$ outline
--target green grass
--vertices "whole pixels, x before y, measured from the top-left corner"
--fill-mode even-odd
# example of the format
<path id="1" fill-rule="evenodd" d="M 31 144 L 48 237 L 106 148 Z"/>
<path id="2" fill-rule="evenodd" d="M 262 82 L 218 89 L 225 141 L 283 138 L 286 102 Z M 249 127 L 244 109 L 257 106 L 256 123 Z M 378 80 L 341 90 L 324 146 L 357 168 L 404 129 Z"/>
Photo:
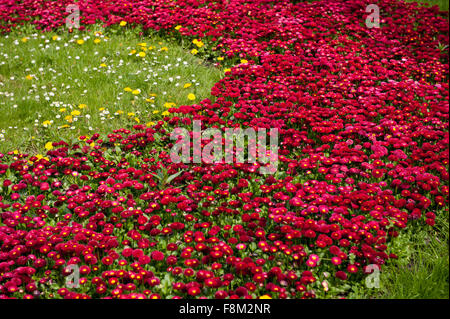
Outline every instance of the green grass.
<path id="1" fill-rule="evenodd" d="M 441 11 L 449 11 L 449 1 L 447 0 L 404 0 L 407 2 L 415 2 L 422 3 L 428 6 L 431 6 L 438 5 Z"/>
<path id="2" fill-rule="evenodd" d="M 114 129 L 139 123 L 144 124 L 161 119 L 170 102 L 176 105 L 197 103 L 202 99 L 210 96 L 210 89 L 223 75 L 223 70 L 212 66 L 190 53 L 190 48 L 184 48 L 175 42 L 163 39 L 156 35 L 138 37 L 138 30 L 105 30 L 98 27 L 89 32 L 77 33 L 39 33 L 29 27 L 0 37 L 0 141 L 0 152 L 10 151 L 14 149 L 41 152 L 44 144 L 50 141 L 59 141 L 61 137 L 71 139 L 83 135 L 90 135 L 95 132 L 110 132 Z M 140 90 L 140 94 L 124 91 L 127 87 Z M 189 93 L 195 94 L 195 100 L 188 100 Z M 146 57 L 135 56 L 140 52 L 144 52 Z M 85 42 L 78 45 L 77 39 Z M 146 46 L 137 45 L 146 42 Z M 186 83 L 191 87 L 184 88 Z M 131 55 L 132 49 L 137 51 Z M 145 52 L 141 48 L 148 48 Z"/>
<path id="3" fill-rule="evenodd" d="M 449 299 L 449 248 L 448 244 L 449 238 L 449 228 L 448 213 L 441 212 L 438 216 L 436 226 L 431 230 L 422 230 L 418 231 L 419 227 L 412 225 L 407 232 L 403 233 L 397 238 L 395 243 L 392 248 L 400 252 L 399 259 L 391 262 L 381 272 L 381 293 L 380 297 L 384 298 L 407 299 Z"/>

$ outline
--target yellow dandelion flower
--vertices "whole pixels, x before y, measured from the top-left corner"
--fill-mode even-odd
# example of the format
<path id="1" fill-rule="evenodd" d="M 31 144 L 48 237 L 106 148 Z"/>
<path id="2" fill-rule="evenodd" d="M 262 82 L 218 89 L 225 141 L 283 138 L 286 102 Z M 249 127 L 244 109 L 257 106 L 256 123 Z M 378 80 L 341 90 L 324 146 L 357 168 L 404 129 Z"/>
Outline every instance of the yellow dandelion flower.
<path id="1" fill-rule="evenodd" d="M 85 41 L 82 39 L 80 39 L 75 42 L 78 42 L 76 43 L 80 45 L 84 44 Z"/>
<path id="2" fill-rule="evenodd" d="M 243 59 L 241 59 L 241 63 L 243 64 L 247 64 L 249 62 L 247 60 Z"/>
<path id="3" fill-rule="evenodd" d="M 155 110 L 151 113 L 156 114 L 160 112 L 157 110 Z"/>
<path id="4" fill-rule="evenodd" d="M 136 95 L 140 94 L 141 91 L 138 89 L 136 89 L 132 91 L 133 96 L 134 95 Z"/>
<path id="5" fill-rule="evenodd" d="M 262 295 L 264 296 L 260 296 L 259 299 L 273 299 L 268 295 Z"/>
<path id="6" fill-rule="evenodd" d="M 166 102 L 164 105 L 164 107 L 168 108 L 172 108 L 170 107 L 175 106 L 175 103 L 171 102 Z"/>
<path id="7" fill-rule="evenodd" d="M 89 144 L 91 146 L 89 147 L 94 147 L 95 146 L 95 142 L 93 142 Z"/>
<path id="8" fill-rule="evenodd" d="M 149 127 L 154 125 L 156 123 L 152 122 L 149 122 L 145 124 L 147 125 L 145 126 Z"/>
<path id="9" fill-rule="evenodd" d="M 224 69 L 225 74 L 226 73 L 231 71 L 231 69 L 229 68 L 225 68 L 227 69 Z"/>
<path id="10" fill-rule="evenodd" d="M 192 101 L 195 100 L 196 97 L 195 96 L 193 93 L 189 93 L 191 94 L 188 94 L 187 98 Z"/>
<path id="11" fill-rule="evenodd" d="M 82 113 L 81 112 L 77 110 L 73 110 L 71 113 L 72 116 L 78 116 Z"/>
<path id="12" fill-rule="evenodd" d="M 28 80 L 32 80 L 33 78 L 33 76 L 31 75 L 27 75 L 25 78 Z"/>
<path id="13" fill-rule="evenodd" d="M 123 113 L 123 111 L 121 110 L 119 110 L 115 113 L 118 115 L 124 114 Z"/>
<path id="14" fill-rule="evenodd" d="M 25 43 L 29 40 L 27 39 L 29 38 L 25 37 L 20 40 L 24 43 Z"/>
<path id="15" fill-rule="evenodd" d="M 168 48 L 164 46 L 164 47 L 161 48 L 160 51 L 168 51 Z"/>
<path id="16" fill-rule="evenodd" d="M 135 116 L 135 113 L 131 112 L 127 113 L 127 115 L 131 117 L 131 116 Z"/>
<path id="17" fill-rule="evenodd" d="M 167 111 L 165 111 L 161 113 L 161 115 L 166 116 L 170 115 L 171 114 Z"/>
<path id="18" fill-rule="evenodd" d="M 144 101 L 151 103 L 154 103 L 154 99 L 148 98 Z"/>
<path id="19" fill-rule="evenodd" d="M 15 150 L 12 152 L 16 155 L 19 153 L 18 150 Z"/>
<path id="20" fill-rule="evenodd" d="M 138 55 L 140 56 L 138 57 L 142 57 L 142 58 L 146 56 L 146 53 L 141 51 L 141 53 L 140 51 Z"/>
<path id="21" fill-rule="evenodd" d="M 134 48 L 133 50 L 130 51 L 130 54 L 133 55 L 137 52 Z"/>
<path id="22" fill-rule="evenodd" d="M 70 115 L 67 115 L 65 118 L 65 120 L 69 122 L 70 123 L 72 123 L 73 119 L 74 118 Z"/>
<path id="23" fill-rule="evenodd" d="M 100 67 L 106 67 L 108 66 L 104 63 L 102 63 L 101 62 Z"/>
<path id="24" fill-rule="evenodd" d="M 143 42 L 144 43 L 138 43 L 138 46 L 145 47 L 147 46 L 147 43 Z"/>
<path id="25" fill-rule="evenodd" d="M 99 109 L 100 113 L 101 112 L 105 110 L 105 109 L 106 108 L 102 107 L 100 108 Z"/>
<path id="26" fill-rule="evenodd" d="M 223 61 L 224 59 L 224 57 L 218 57 L 217 60 L 219 61 Z"/>
<path id="27" fill-rule="evenodd" d="M 177 25 L 175 28 L 176 31 L 177 29 L 177 31 L 181 29 L 183 27 L 181 25 Z"/>
<path id="28" fill-rule="evenodd" d="M 132 92 L 133 91 L 130 87 L 126 87 L 125 86 L 124 91 L 128 92 Z"/>
<path id="29" fill-rule="evenodd" d="M 187 83 L 185 84 L 184 84 L 183 88 L 188 88 L 192 86 L 192 84 L 191 83 Z"/>
<path id="30" fill-rule="evenodd" d="M 198 52 L 198 50 L 196 49 L 192 49 L 191 52 L 191 54 L 196 55 Z"/>
<path id="31" fill-rule="evenodd" d="M 140 122 L 139 118 L 135 117 L 134 119 L 137 123 L 141 123 Z"/>
<path id="32" fill-rule="evenodd" d="M 98 38 L 96 38 L 96 40 L 95 38 L 93 42 L 96 44 L 100 43 L 102 41 Z"/>
<path id="33" fill-rule="evenodd" d="M 200 47 L 204 46 L 204 43 L 201 41 L 197 41 L 197 43 L 195 43 L 197 47 L 202 48 Z"/>
<path id="34" fill-rule="evenodd" d="M 152 94 L 148 94 L 152 97 L 156 97 L 158 95 L 154 93 L 150 93 Z"/>
<path id="35" fill-rule="evenodd" d="M 82 104 L 78 105 L 78 107 L 79 109 L 83 109 L 87 107 L 87 105 L 85 104 Z"/>
<path id="36" fill-rule="evenodd" d="M 48 150 L 49 150 L 53 149 L 53 143 L 52 142 L 48 142 L 45 144 L 45 148 Z"/>
<path id="37" fill-rule="evenodd" d="M 54 41 L 59 40 L 59 36 L 55 35 L 53 36 L 52 37 L 53 42 Z"/>
<path id="38" fill-rule="evenodd" d="M 122 27 L 126 26 L 127 24 L 127 22 L 125 21 L 121 21 L 119 25 Z"/>
<path id="39" fill-rule="evenodd" d="M 49 120 L 46 120 L 41 124 L 44 126 L 49 126 L 53 123 Z"/>

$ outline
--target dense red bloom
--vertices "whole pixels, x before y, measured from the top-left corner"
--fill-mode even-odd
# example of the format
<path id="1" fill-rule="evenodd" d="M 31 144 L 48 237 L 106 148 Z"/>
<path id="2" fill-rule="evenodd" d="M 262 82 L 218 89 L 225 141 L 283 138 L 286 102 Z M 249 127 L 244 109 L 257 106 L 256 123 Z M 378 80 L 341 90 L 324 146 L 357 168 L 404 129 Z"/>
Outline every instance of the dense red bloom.
<path id="1" fill-rule="evenodd" d="M 346 280 L 348 278 L 347 274 L 343 271 L 337 271 L 335 275 L 338 278 L 342 280 Z"/>
<path id="2" fill-rule="evenodd" d="M 228 293 L 222 290 L 220 290 L 215 293 L 215 298 L 218 299 L 225 299 L 228 295 Z"/>
<path id="3" fill-rule="evenodd" d="M 152 251 L 151 256 L 152 260 L 159 261 L 165 260 L 164 259 L 164 254 L 162 252 L 158 251 Z"/>
<path id="4" fill-rule="evenodd" d="M 210 50 L 210 55 L 231 69 L 211 89 L 211 96 L 195 104 L 168 108 L 169 113 L 150 127 L 139 125 L 85 136 L 72 143 L 54 142 L 44 158 L 12 151 L 0 156 L 0 298 L 19 296 L 25 298 L 43 297 L 86 298 L 92 295 L 108 298 L 157 299 L 175 294 L 179 297 L 248 298 L 267 294 L 277 298 L 313 298 L 323 296 L 317 290 L 317 283 L 339 286 L 363 273 L 368 264 L 379 266 L 397 255 L 390 253 L 390 242 L 413 221 L 434 226 L 438 215 L 448 208 L 449 195 L 448 152 L 448 13 L 407 3 L 384 0 L 377 2 L 385 16 L 380 29 L 367 29 L 364 25 L 366 2 L 358 0 L 301 2 L 297 1 L 176 1 L 170 4 L 161 0 L 139 2 L 102 0 L 80 2 L 81 32 L 97 21 L 105 21 L 106 26 L 126 23 L 164 32 L 173 38 L 203 41 Z M 184 127 L 193 138 L 192 122 L 200 119 L 204 128 L 279 128 L 278 175 L 263 175 L 257 170 L 262 163 L 173 163 L 169 153 L 174 141 L 169 137 L 175 127 Z M 40 30 L 51 30 L 65 25 L 67 0 L 46 2 L 40 1 L 10 1 L 0 9 L 0 28 L 7 33 L 28 20 Z M 84 295 L 69 288 L 51 289 L 55 277 L 69 275 L 70 265 L 79 268 Z M 177 278 L 168 286 L 166 278 Z M 203 138 L 197 146 L 205 147 Z M 325 275 L 332 268 L 334 276 Z"/>

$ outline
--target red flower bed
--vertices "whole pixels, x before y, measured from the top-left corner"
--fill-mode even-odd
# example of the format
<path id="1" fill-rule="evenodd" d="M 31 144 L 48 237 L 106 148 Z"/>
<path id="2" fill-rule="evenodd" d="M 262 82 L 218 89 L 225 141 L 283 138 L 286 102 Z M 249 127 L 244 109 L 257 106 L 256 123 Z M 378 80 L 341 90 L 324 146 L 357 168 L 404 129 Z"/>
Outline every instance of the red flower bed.
<path id="1" fill-rule="evenodd" d="M 449 148 L 448 119 L 448 49 L 442 51 L 439 45 L 448 45 L 448 14 L 397 1 L 380 1 L 381 29 L 368 29 L 364 23 L 368 1 L 325 1 L 294 3 L 290 1 L 115 1 L 79 1 L 82 27 L 101 21 L 108 25 L 121 22 L 201 40 L 213 47 L 212 52 L 233 59 L 247 58 L 249 63 L 238 64 L 210 90 L 216 101 L 205 99 L 199 104 L 169 109 L 172 114 L 149 129 L 139 124 L 133 130 L 119 129 L 109 134 L 87 137 L 74 144 L 58 143 L 41 159 L 25 154 L 0 154 L 0 298 L 35 298 L 40 297 L 89 298 L 201 298 L 250 298 L 267 294 L 275 298 L 308 298 L 343 295 L 346 282 L 353 284 L 364 281 L 366 265 L 381 265 L 395 256 L 388 244 L 403 228 L 423 223 L 433 226 L 437 212 L 448 211 Z M 260 175 L 256 164 L 177 164 L 171 162 L 169 153 L 174 142 L 168 137 L 175 127 L 191 128 L 192 119 L 201 120 L 205 127 L 227 127 L 280 128 L 279 170 L 273 175 Z M 32 22 L 38 29 L 47 30 L 64 26 L 68 1 L 16 1 L 0 0 L 0 27 L 7 32 L 19 24 Z M 80 276 L 80 287 L 66 288 L 65 277 L 72 273 L 68 265 L 77 265 Z"/>

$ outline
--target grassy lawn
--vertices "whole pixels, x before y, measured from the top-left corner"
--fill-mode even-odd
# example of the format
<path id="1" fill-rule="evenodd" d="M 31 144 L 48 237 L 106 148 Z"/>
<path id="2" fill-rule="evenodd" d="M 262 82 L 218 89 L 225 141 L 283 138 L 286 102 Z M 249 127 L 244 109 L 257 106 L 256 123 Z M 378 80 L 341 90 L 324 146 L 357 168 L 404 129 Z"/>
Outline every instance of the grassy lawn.
<path id="1" fill-rule="evenodd" d="M 428 299 L 449 298 L 449 274 L 448 239 L 449 231 L 448 214 L 442 213 L 437 221 L 437 225 L 433 231 L 421 231 L 417 232 L 417 228 L 411 229 L 400 237 L 394 246 L 401 254 L 399 259 L 393 262 L 387 267 L 387 271 L 381 273 L 381 297 L 385 298 L 406 299 L 412 299 L 419 298 Z"/>
<path id="2" fill-rule="evenodd" d="M 449 9 L 449 1 L 447 0 L 418 0 L 420 1 L 414 0 L 405 0 L 408 2 L 417 2 L 422 3 L 428 6 L 432 6 L 437 5 L 439 6 L 440 10 L 444 11 L 448 11 Z"/>
<path id="3" fill-rule="evenodd" d="M 0 152 L 11 151 L 11 147 L 39 152 L 45 143 L 63 138 L 76 138 L 81 135 L 112 131 L 114 129 L 138 123 L 148 123 L 160 119 L 169 106 L 195 103 L 208 96 L 214 83 L 218 81 L 223 73 L 220 69 L 205 65 L 204 62 L 179 45 L 156 36 L 139 37 L 135 29 L 113 34 L 109 29 L 107 33 L 99 27 L 83 33 L 38 33 L 32 29 L 17 31 L 0 37 L 0 142 Z"/>

